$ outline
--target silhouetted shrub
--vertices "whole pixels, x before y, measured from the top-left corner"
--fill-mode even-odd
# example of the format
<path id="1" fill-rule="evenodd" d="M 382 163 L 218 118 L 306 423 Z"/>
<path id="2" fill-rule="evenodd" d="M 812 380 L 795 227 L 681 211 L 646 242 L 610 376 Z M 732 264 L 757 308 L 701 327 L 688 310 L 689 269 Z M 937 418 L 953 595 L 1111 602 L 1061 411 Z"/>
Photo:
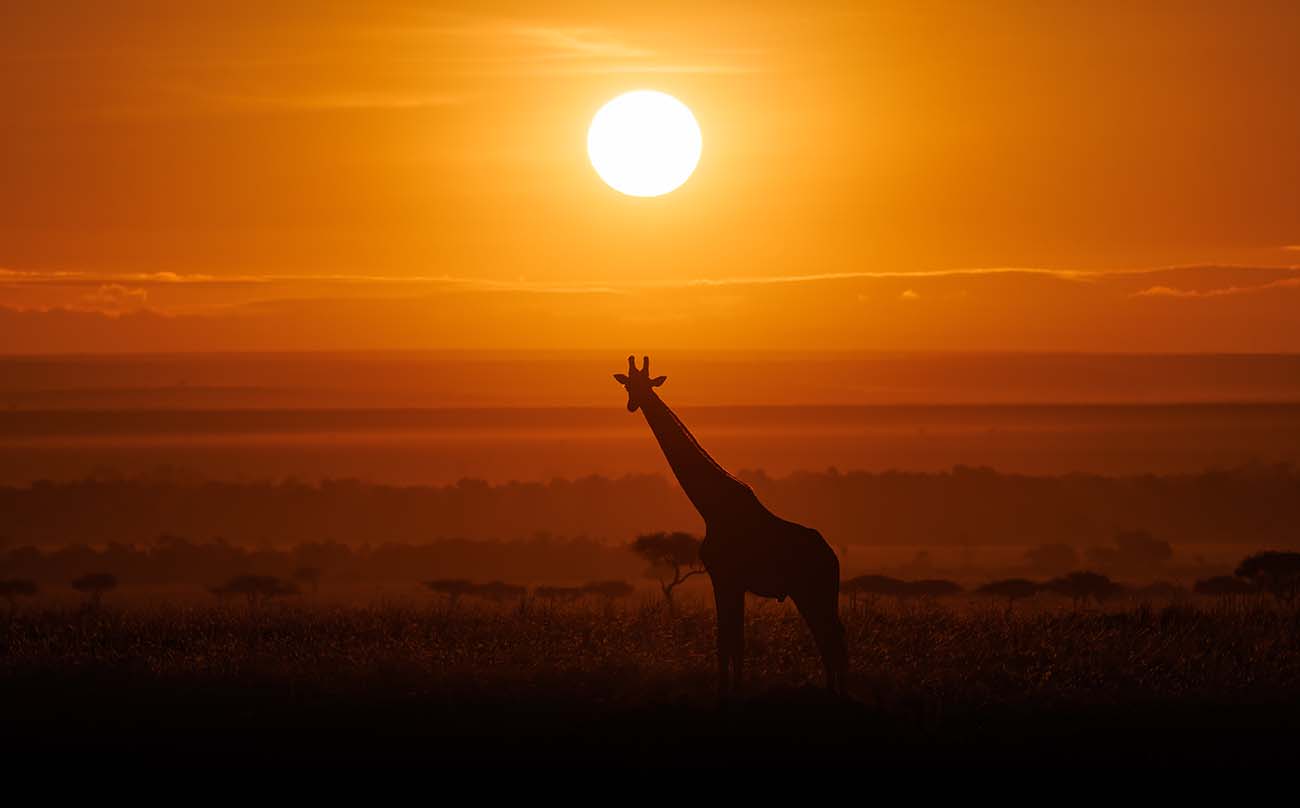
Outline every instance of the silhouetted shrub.
<path id="1" fill-rule="evenodd" d="M 9 604 L 11 612 L 16 610 L 18 597 L 32 597 L 39 591 L 35 582 L 27 579 L 9 579 L 0 581 L 0 597 L 4 598 Z"/>
<path id="2" fill-rule="evenodd" d="M 1268 551 L 1254 554 L 1243 560 L 1234 573 L 1239 577 L 1249 580 L 1281 601 L 1288 604 L 1293 603 L 1300 592 L 1300 553 Z"/>
<path id="3" fill-rule="evenodd" d="M 117 587 L 118 581 L 114 575 L 107 573 L 91 573 L 82 576 L 72 581 L 70 586 L 77 591 L 88 595 L 89 605 L 98 606 L 102 600 L 103 595 Z"/>

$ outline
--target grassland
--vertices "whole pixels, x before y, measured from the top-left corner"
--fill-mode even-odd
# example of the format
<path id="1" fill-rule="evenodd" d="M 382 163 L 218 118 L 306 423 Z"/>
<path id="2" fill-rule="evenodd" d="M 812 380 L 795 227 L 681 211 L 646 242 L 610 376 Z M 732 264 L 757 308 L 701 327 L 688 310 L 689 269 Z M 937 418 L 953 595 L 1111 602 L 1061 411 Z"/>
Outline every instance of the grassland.
<path id="1" fill-rule="evenodd" d="M 389 603 L 366 605 L 292 603 L 80 608 L 22 607 L 0 622 L 0 707 L 8 755 L 80 752 L 100 760 L 143 756 L 200 763 L 258 760 L 579 761 L 711 763 L 715 760 L 1004 761 L 1282 760 L 1294 755 L 1300 712 L 1300 614 L 1265 601 L 1166 605 L 1132 604 L 1080 612 L 1058 604 L 1018 606 L 1013 613 L 990 603 L 874 603 L 845 614 L 853 667 L 853 702 L 831 701 L 815 686 L 821 672 L 808 633 L 793 610 L 772 602 L 753 602 L 747 624 L 749 693 L 720 707 L 714 695 L 713 613 L 705 601 L 687 599 L 673 613 L 654 602 L 560 607 Z"/>

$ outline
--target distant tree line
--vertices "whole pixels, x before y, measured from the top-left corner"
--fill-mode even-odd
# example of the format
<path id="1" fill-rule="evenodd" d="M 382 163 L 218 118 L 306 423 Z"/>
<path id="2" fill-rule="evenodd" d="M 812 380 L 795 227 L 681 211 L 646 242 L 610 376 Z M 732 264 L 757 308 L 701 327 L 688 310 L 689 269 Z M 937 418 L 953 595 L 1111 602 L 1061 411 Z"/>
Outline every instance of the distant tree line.
<path id="1" fill-rule="evenodd" d="M 1008 611 L 1019 601 L 1046 592 L 1070 598 L 1076 608 L 1095 600 L 1096 604 L 1124 595 L 1175 600 L 1191 594 L 1228 598 L 1269 595 L 1288 607 L 1300 600 L 1300 552 L 1263 551 L 1244 558 L 1232 575 L 1215 576 L 1197 581 L 1192 590 L 1163 580 L 1139 586 L 1125 586 L 1098 572 L 1080 569 L 1040 583 L 1024 578 L 1001 579 L 978 586 L 971 594 L 1006 600 Z M 701 539 L 686 533 L 659 533 L 643 534 L 624 548 L 650 565 L 646 574 L 659 581 L 666 603 L 672 609 L 674 589 L 693 576 L 706 574 L 699 562 Z M 841 594 L 849 599 L 850 608 L 856 608 L 860 599 L 881 596 L 902 600 L 946 598 L 967 592 L 959 583 L 943 579 L 904 580 L 880 574 L 865 574 L 841 581 Z M 252 606 L 271 599 L 300 593 L 298 582 L 308 581 L 315 590 L 323 573 L 318 567 L 298 566 L 291 581 L 264 574 L 240 574 L 208 590 L 222 600 L 241 595 Z M 462 577 L 427 580 L 424 585 L 436 595 L 445 596 L 451 609 L 464 597 L 475 597 L 499 603 L 517 601 L 522 609 L 528 604 L 529 587 L 496 580 L 481 584 Z M 635 587 L 623 580 L 598 580 L 578 586 L 533 586 L 531 596 L 551 604 L 573 602 L 592 595 L 609 605 L 634 593 Z M 116 574 L 96 572 L 81 575 L 69 582 L 72 588 L 87 595 L 87 607 L 98 608 L 104 594 L 118 587 Z M 32 578 L 0 578 L 0 597 L 8 601 L 11 613 L 17 610 L 17 599 L 35 596 L 40 588 Z"/>
<path id="2" fill-rule="evenodd" d="M 482 580 L 557 581 L 588 581 L 615 578 L 637 579 L 644 575 L 645 565 L 623 545 L 544 536 L 518 541 L 444 540 L 420 544 L 351 545 L 340 542 L 309 542 L 286 548 L 250 548 L 221 540 L 198 542 L 169 534 L 137 546 L 115 543 L 99 548 L 82 545 L 51 547 L 19 546 L 0 553 L 0 580 L 21 580 L 61 586 L 89 571 L 109 570 L 123 586 L 155 586 L 190 585 L 207 588 L 226 585 L 239 576 L 270 577 L 302 589 L 313 592 L 324 583 L 332 585 L 382 581 L 412 581 L 440 572 Z M 242 589 L 227 594 L 247 595 Z M 0 598 L 10 597 L 0 589 Z"/>
<path id="3" fill-rule="evenodd" d="M 519 581 L 588 579 L 582 586 L 542 585 L 534 593 L 546 601 L 565 602 L 592 596 L 609 602 L 631 595 L 635 588 L 624 580 L 608 577 L 611 572 L 656 580 L 670 605 L 675 590 L 689 579 L 704 574 L 699 558 L 700 539 L 692 534 L 659 532 L 640 535 L 632 542 L 620 545 L 545 537 L 513 542 L 449 540 L 420 545 L 351 546 L 340 543 L 310 543 L 284 549 L 252 549 L 218 541 L 198 543 L 167 534 L 140 548 L 115 543 L 100 549 L 80 545 L 46 549 L 24 546 L 0 554 L 0 596 L 13 606 L 18 598 L 35 596 L 40 584 L 68 583 L 95 604 L 121 581 L 128 585 L 197 585 L 223 600 L 240 597 L 254 603 L 320 589 L 322 581 L 337 584 L 383 581 L 410 582 L 431 571 L 453 571 L 465 577 L 431 579 L 423 582 L 430 591 L 447 598 L 454 607 L 464 596 L 501 602 L 524 598 L 525 587 L 497 578 L 481 584 L 467 576 L 501 575 Z M 84 573 L 86 569 L 112 569 L 113 573 Z"/>
<path id="4" fill-rule="evenodd" d="M 1045 592 L 1069 598 L 1077 608 L 1091 601 L 1100 604 L 1123 595 L 1168 599 L 1175 599 L 1192 594 L 1220 597 L 1271 596 L 1284 605 L 1293 606 L 1300 597 L 1300 553 L 1273 551 L 1255 553 L 1242 560 L 1232 576 L 1216 576 L 1197 581 L 1190 591 L 1173 583 L 1158 581 L 1138 586 L 1127 586 L 1112 580 L 1109 576 L 1090 570 L 1078 570 L 1041 582 L 1020 578 L 1003 579 L 986 583 L 974 589 L 973 594 L 1006 600 L 1009 610 L 1017 602 Z M 939 579 L 908 581 L 877 574 L 865 574 L 843 581 L 840 589 L 854 607 L 862 597 L 891 597 L 899 599 L 947 597 L 963 593 L 963 588 L 955 582 Z"/>
<path id="5" fill-rule="evenodd" d="M 349 480 L 273 483 L 91 479 L 77 482 L 35 482 L 26 487 L 0 487 L 0 539 L 10 545 L 134 544 L 164 533 L 264 547 L 320 542 L 417 544 L 440 538 L 515 540 L 539 533 L 628 541 L 651 524 L 670 531 L 700 531 L 699 518 L 674 483 L 658 475 L 634 475 L 614 479 L 596 476 L 578 479 L 494 484 L 468 479 L 446 486 L 388 486 Z M 942 473 L 809 471 L 775 479 L 758 470 L 740 473 L 773 510 L 785 517 L 816 526 L 836 546 L 1064 545 L 1108 548 L 1114 557 L 1083 560 L 1094 566 L 1125 565 L 1125 552 L 1152 548 L 1112 546 L 1115 532 L 1145 530 L 1178 544 L 1191 543 L 1294 547 L 1300 516 L 1300 472 L 1287 464 L 1188 474 L 1107 477 L 1094 475 L 1026 476 L 960 466 Z"/>

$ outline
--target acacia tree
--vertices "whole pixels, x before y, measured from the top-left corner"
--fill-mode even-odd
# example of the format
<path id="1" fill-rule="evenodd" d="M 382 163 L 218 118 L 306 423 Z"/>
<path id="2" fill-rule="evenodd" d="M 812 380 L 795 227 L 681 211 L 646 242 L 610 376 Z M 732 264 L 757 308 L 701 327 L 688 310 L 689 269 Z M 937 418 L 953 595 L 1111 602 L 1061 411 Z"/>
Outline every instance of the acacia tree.
<path id="1" fill-rule="evenodd" d="M 1021 578 L 1014 578 L 995 581 L 983 585 L 976 590 L 977 594 L 1007 599 L 1007 608 L 1009 613 L 1012 609 L 1016 600 L 1030 597 L 1037 593 L 1040 588 L 1038 584 L 1030 580 Z"/>
<path id="2" fill-rule="evenodd" d="M 673 590 L 691 577 L 705 573 L 699 557 L 701 541 L 691 534 L 683 532 L 659 532 L 638 536 L 632 543 L 631 550 L 650 564 L 649 574 L 658 580 L 669 607 L 673 605 Z"/>
<path id="3" fill-rule="evenodd" d="M 70 583 L 72 588 L 88 596 L 88 606 L 98 607 L 102 600 L 103 595 L 117 587 L 118 581 L 114 575 L 107 573 L 92 573 L 81 576 Z"/>
<path id="4" fill-rule="evenodd" d="M 0 594 L 9 604 L 11 613 L 16 612 L 16 602 L 18 597 L 32 597 L 37 593 L 38 588 L 35 582 L 28 579 L 10 579 L 8 580 L 0 580 Z"/>
<path id="5" fill-rule="evenodd" d="M 1235 571 L 1237 576 L 1253 583 L 1261 589 L 1270 593 L 1281 602 L 1289 605 L 1295 601 L 1300 592 L 1300 553 L 1268 551 L 1254 554 L 1243 560 Z"/>

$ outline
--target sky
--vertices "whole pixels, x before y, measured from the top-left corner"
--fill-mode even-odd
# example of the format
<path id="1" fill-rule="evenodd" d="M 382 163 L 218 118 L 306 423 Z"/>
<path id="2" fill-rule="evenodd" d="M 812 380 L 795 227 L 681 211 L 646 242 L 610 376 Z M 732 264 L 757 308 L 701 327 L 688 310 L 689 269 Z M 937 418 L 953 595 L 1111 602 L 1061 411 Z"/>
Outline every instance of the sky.
<path id="1" fill-rule="evenodd" d="M 685 3 L 297 2 L 54 2 L 8 9 L 0 44 L 0 351 L 20 352 L 416 349 L 715 349 L 1300 352 L 1300 5 L 1290 2 Z M 675 193 L 648 200 L 622 196 L 600 182 L 585 156 L 585 131 L 596 109 L 617 94 L 642 87 L 672 93 L 693 109 L 704 136 L 698 171 Z"/>

